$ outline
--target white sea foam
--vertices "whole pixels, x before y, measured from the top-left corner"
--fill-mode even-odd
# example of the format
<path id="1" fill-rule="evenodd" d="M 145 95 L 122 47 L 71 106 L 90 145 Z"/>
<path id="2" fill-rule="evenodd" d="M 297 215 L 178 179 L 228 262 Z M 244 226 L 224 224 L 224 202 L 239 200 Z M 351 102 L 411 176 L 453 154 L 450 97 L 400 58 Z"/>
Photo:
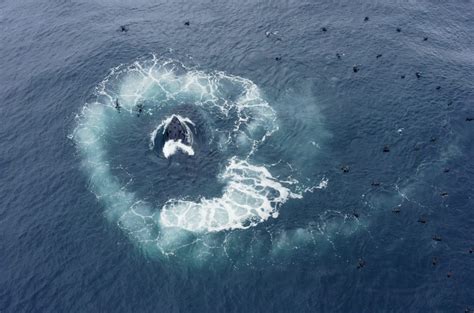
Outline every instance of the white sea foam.
<path id="1" fill-rule="evenodd" d="M 209 199 L 203 198 L 198 202 L 182 200 L 171 200 L 162 208 L 160 216 L 161 225 L 167 227 L 177 227 L 195 232 L 208 231 L 218 231 L 234 229 L 244 229 L 254 226 L 271 217 L 276 218 L 278 214 L 278 207 L 290 198 L 298 198 L 302 196 L 293 193 L 270 174 L 266 167 L 252 165 L 247 162 L 236 158 L 232 158 L 222 174 L 220 178 L 227 183 L 222 196 Z"/>
<path id="2" fill-rule="evenodd" d="M 184 144 L 181 139 L 180 139 L 176 141 L 174 140 L 170 140 L 166 141 L 163 147 L 162 151 L 165 158 L 168 158 L 173 155 L 178 151 L 182 151 L 182 152 L 192 156 L 194 155 L 194 151 L 192 147 L 192 146 Z"/>
<path id="3" fill-rule="evenodd" d="M 251 157 L 262 143 L 278 129 L 275 112 L 263 98 L 257 86 L 248 79 L 219 72 L 207 73 L 185 67 L 177 61 L 160 59 L 153 56 L 152 60 L 134 63 L 130 66 L 120 66 L 112 70 L 110 75 L 96 88 L 97 100 L 86 104 L 78 117 L 78 121 L 73 137 L 83 158 L 83 167 L 89 177 L 91 190 L 106 207 L 106 215 L 135 240 L 146 246 L 156 247 L 165 255 L 187 244 L 183 231 L 198 233 L 250 228 L 269 219 L 278 217 L 278 210 L 289 198 L 302 198 L 290 190 L 287 183 L 276 178 L 262 165 L 255 164 Z M 219 178 L 226 185 L 220 196 L 209 198 L 203 197 L 197 201 L 185 200 L 186 194 L 178 199 L 169 199 L 161 209 L 140 198 L 113 174 L 108 157 L 107 143 L 110 126 L 120 122 L 123 127 L 136 120 L 134 109 L 145 100 L 147 107 L 144 114 L 185 101 L 201 107 L 217 120 L 225 119 L 234 121 L 231 127 L 213 129 L 223 149 L 233 145 L 241 156 L 231 156 Z M 191 155 L 195 152 L 192 147 L 176 141 L 167 141 L 162 149 L 166 158 L 179 150 Z M 150 135 L 150 149 L 153 149 L 156 136 L 171 120 L 173 116 L 163 120 Z M 123 110 L 118 116 L 113 108 L 117 98 Z M 231 91 L 235 93 L 232 102 L 227 93 Z M 183 121 L 192 125 L 192 121 L 179 117 Z M 248 145 L 239 145 L 247 141 Z"/>
<path id="4" fill-rule="evenodd" d="M 319 183 L 319 184 L 314 186 L 305 188 L 304 191 L 305 192 L 313 192 L 317 189 L 326 189 L 328 185 L 329 180 L 325 177 L 323 177 Z"/>

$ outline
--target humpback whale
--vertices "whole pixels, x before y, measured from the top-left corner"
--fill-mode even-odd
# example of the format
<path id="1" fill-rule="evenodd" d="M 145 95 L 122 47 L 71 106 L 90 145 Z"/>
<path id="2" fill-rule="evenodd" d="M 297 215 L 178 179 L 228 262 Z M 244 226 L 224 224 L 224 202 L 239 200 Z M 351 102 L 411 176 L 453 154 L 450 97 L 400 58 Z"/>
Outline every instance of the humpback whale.
<path id="1" fill-rule="evenodd" d="M 164 157 L 168 158 L 179 151 L 190 156 L 194 156 L 193 143 L 193 129 L 194 123 L 187 118 L 183 118 L 179 116 L 173 115 L 162 123 L 151 135 L 151 142 L 150 149 L 152 149 L 156 146 L 161 148 Z M 157 136 L 158 132 L 162 128 L 162 136 Z"/>
<path id="2" fill-rule="evenodd" d="M 149 149 L 153 150 L 157 149 L 162 152 L 162 156 L 168 158 L 179 151 L 190 156 L 194 155 L 194 151 L 193 149 L 194 143 L 195 125 L 189 118 L 185 118 L 178 115 L 172 115 L 171 117 L 167 118 L 150 133 L 150 140 Z"/>
<path id="3" fill-rule="evenodd" d="M 167 126 L 165 132 L 165 140 L 172 140 L 176 141 L 181 140 L 182 143 L 189 144 L 187 138 L 187 130 L 186 128 L 176 116 L 173 116 L 171 120 Z"/>

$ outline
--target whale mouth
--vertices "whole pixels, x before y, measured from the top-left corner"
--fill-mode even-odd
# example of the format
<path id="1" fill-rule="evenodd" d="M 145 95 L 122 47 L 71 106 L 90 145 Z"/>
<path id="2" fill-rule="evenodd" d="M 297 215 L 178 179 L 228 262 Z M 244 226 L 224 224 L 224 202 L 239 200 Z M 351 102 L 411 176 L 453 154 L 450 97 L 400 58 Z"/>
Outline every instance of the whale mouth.
<path id="1" fill-rule="evenodd" d="M 191 119 L 174 114 L 160 123 L 151 134 L 149 148 L 160 152 L 159 154 L 167 159 L 179 152 L 192 157 L 195 153 L 193 146 L 194 141 L 195 125 Z"/>

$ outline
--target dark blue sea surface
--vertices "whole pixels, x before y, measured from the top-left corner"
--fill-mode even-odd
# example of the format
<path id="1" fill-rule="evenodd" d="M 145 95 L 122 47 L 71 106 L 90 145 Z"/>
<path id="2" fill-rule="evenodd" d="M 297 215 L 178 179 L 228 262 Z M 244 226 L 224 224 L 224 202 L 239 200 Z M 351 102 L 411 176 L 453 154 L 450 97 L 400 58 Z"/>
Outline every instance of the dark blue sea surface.
<path id="1" fill-rule="evenodd" d="M 163 1 L 6 1 L 0 1 L 0 312 L 474 312 L 474 1 L 447 1 Z M 174 114 L 190 127 L 192 143 L 173 154 L 162 135 Z"/>

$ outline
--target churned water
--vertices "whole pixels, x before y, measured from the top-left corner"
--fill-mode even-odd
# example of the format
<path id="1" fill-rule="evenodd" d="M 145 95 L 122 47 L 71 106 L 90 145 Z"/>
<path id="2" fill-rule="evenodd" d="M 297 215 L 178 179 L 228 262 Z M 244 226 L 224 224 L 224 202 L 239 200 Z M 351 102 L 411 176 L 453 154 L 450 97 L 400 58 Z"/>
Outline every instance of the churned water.
<path id="1" fill-rule="evenodd" d="M 313 2 L 289 1 L 178 2 L 126 1 L 6 1 L 0 3 L 1 100 L 0 153 L 0 312 L 474 312 L 474 83 L 474 5 L 473 1 L 337 1 Z M 168 140 L 165 134 L 174 117 L 179 120 L 185 133 L 180 140 Z"/>

